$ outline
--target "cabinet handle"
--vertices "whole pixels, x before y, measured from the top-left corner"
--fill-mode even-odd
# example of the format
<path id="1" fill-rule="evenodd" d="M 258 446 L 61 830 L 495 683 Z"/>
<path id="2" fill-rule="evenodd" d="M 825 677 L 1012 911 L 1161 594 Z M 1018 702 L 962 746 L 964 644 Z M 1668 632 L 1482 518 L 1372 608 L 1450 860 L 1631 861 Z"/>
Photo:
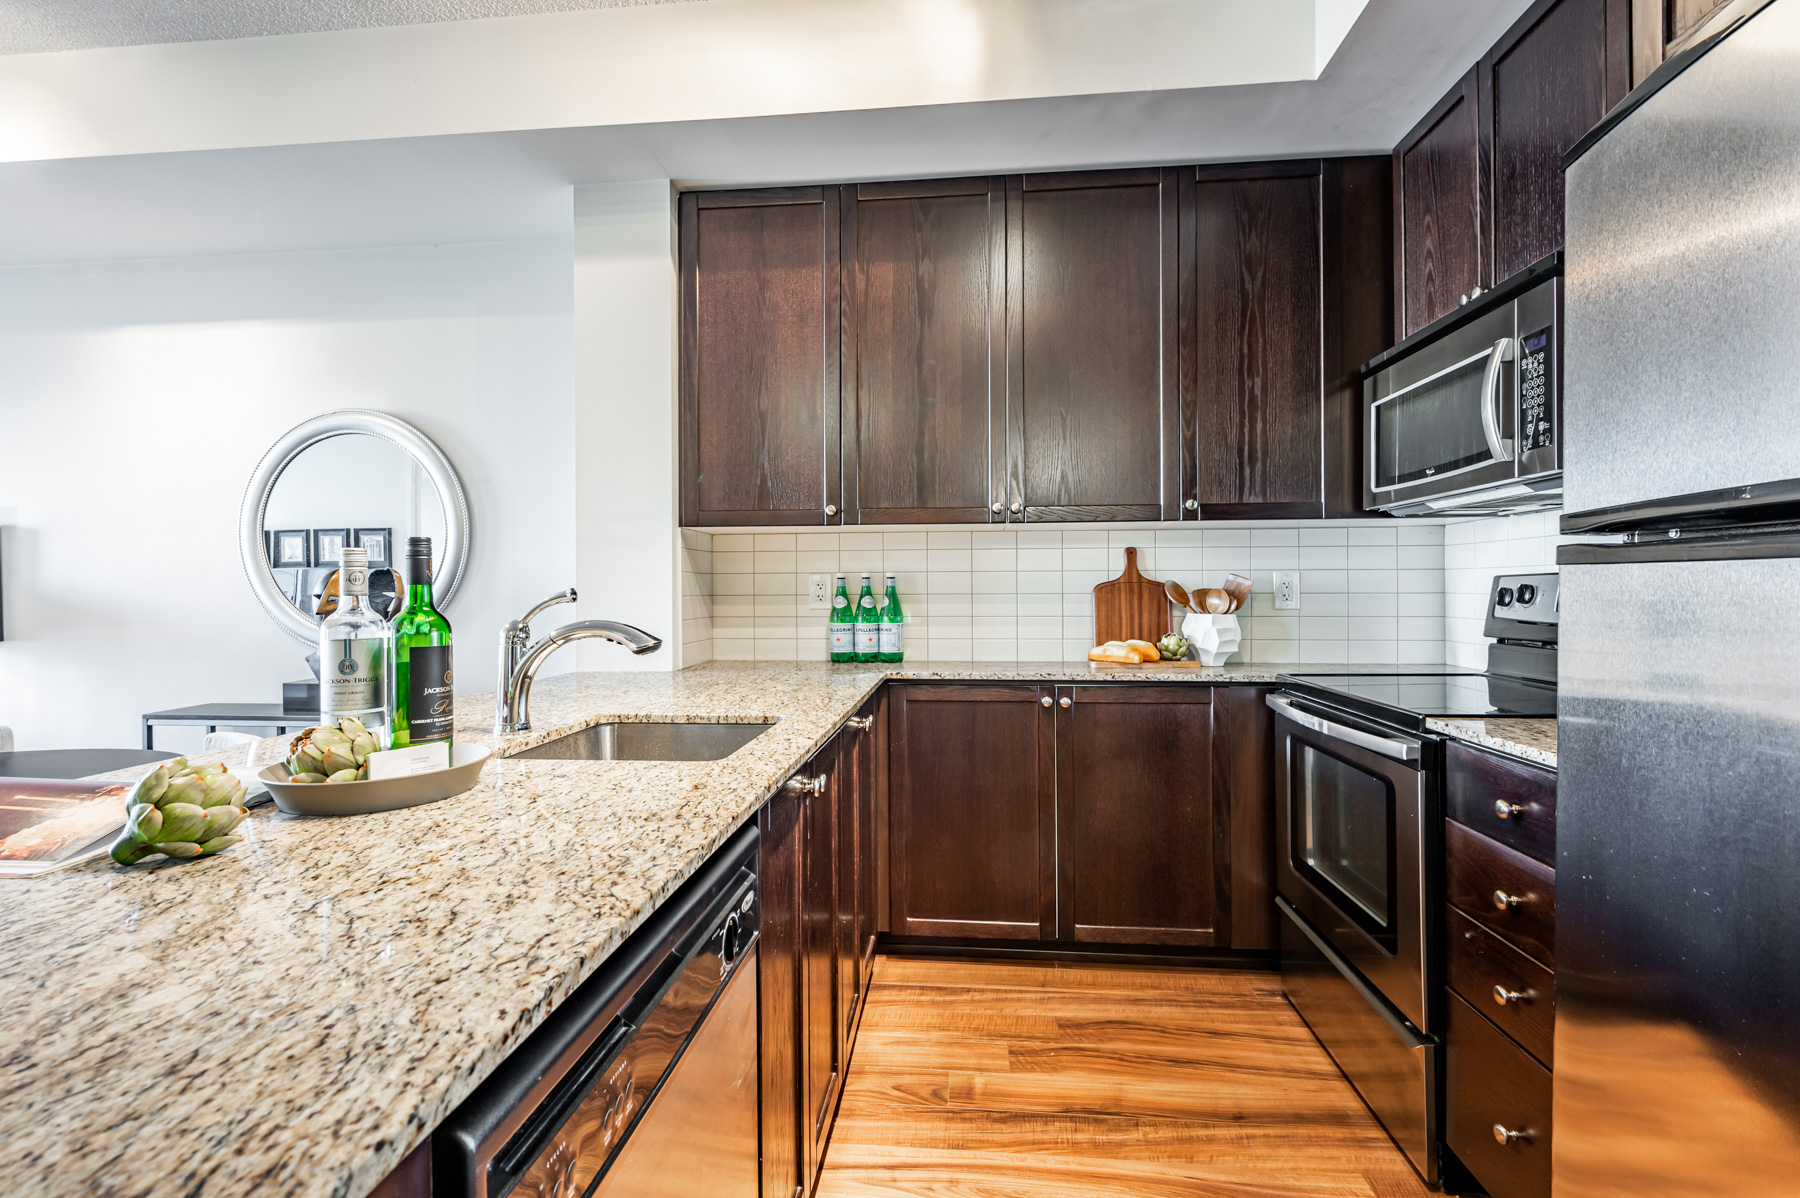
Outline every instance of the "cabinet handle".
<path id="1" fill-rule="evenodd" d="M 827 504 L 824 510 L 826 515 L 831 516 L 838 514 L 838 507 L 834 504 Z"/>
<path id="2" fill-rule="evenodd" d="M 1004 509 L 1004 504 L 1000 501 L 995 501 L 991 506 L 991 511 L 996 514 L 1002 513 Z"/>
<path id="3" fill-rule="evenodd" d="M 851 717 L 846 720 L 846 725 L 854 730 L 865 731 L 871 728 L 873 724 L 873 716 L 867 717 Z"/>
<path id="4" fill-rule="evenodd" d="M 1510 895 L 1503 890 L 1496 890 L 1493 894 L 1493 901 L 1497 909 L 1507 911 L 1519 905 L 1524 901 L 1522 897 Z"/>
<path id="5" fill-rule="evenodd" d="M 1529 1132 L 1521 1130 L 1514 1130 L 1506 1128 L 1503 1124 L 1495 1123 L 1492 1130 L 1496 1142 L 1502 1145 L 1510 1145 L 1516 1141 L 1522 1140 L 1529 1143 L 1532 1138 Z"/>
<path id="6" fill-rule="evenodd" d="M 1496 984 L 1493 989 L 1493 997 L 1496 1004 L 1502 1007 L 1506 1007 L 1514 1003 L 1522 1002 L 1529 998 L 1529 991 L 1509 991 L 1502 985 Z"/>
<path id="7" fill-rule="evenodd" d="M 1186 510 L 1191 511 L 1197 511 L 1199 506 L 1197 499 L 1189 498 L 1185 503 Z"/>
<path id="8" fill-rule="evenodd" d="M 1060 706 L 1065 709 L 1072 707 L 1072 699 L 1066 696 L 1059 699 Z"/>
<path id="9" fill-rule="evenodd" d="M 1016 500 L 1011 503 L 1009 511 L 1013 514 L 1018 514 L 1022 512 L 1023 508 L 1022 502 Z"/>
<path id="10" fill-rule="evenodd" d="M 1522 818 L 1526 808 L 1522 805 L 1510 803 L 1503 799 L 1497 799 L 1494 805 L 1495 813 L 1499 819 Z"/>
<path id="11" fill-rule="evenodd" d="M 1053 701 L 1050 696 L 1043 696 L 1040 701 L 1043 707 L 1048 708 L 1052 707 Z"/>
<path id="12" fill-rule="evenodd" d="M 783 783 L 782 790 L 791 793 L 809 793 L 813 795 L 823 794 L 827 779 L 823 774 L 809 779 L 803 776 L 796 775 Z"/>

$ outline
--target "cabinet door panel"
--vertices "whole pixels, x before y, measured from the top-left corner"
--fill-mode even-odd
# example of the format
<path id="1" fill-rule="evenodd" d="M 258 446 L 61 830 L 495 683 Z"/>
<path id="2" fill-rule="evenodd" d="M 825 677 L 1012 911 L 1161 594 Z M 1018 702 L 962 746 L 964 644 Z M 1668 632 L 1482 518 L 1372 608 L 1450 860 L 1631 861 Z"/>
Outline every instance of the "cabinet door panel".
<path id="1" fill-rule="evenodd" d="M 1477 73 L 1473 68 L 1396 149 L 1394 159 L 1396 202 L 1399 225 L 1396 242 L 1399 257 L 1398 332 L 1403 338 L 1458 307 L 1461 296 L 1488 282 L 1487 254 L 1483 243 L 1484 211 Z"/>
<path id="2" fill-rule="evenodd" d="M 808 1141 L 807 1177 L 814 1178 L 821 1164 L 842 1077 L 837 944 L 838 841 L 837 800 L 843 781 L 835 744 L 811 760 L 806 772 L 826 777 L 823 792 L 806 797 L 802 825 L 801 934 L 802 1018 L 802 1055 L 804 1063 L 805 1124 L 802 1129 Z"/>
<path id="3" fill-rule="evenodd" d="M 682 283 L 682 522 L 699 525 L 827 523 L 826 506 L 838 504 L 838 301 L 839 213 L 835 188 L 798 188 L 739 193 L 687 193 L 681 200 Z"/>
<path id="4" fill-rule="evenodd" d="M 1004 186 L 1001 180 L 976 179 L 914 185 L 866 185 L 845 189 L 846 299 L 844 343 L 847 509 L 862 523 L 986 521 L 991 505 L 1004 496 L 1004 470 L 992 451 L 1003 448 L 1003 394 L 993 383 L 1004 367 Z"/>
<path id="5" fill-rule="evenodd" d="M 893 838 L 892 929 L 899 934 L 1016 939 L 1054 937 L 1054 748 L 1052 727 L 1036 686 L 900 686 L 890 697 L 892 779 L 889 804 Z"/>
<path id="6" fill-rule="evenodd" d="M 1018 297 L 1008 312 L 1013 388 L 1009 395 L 1012 450 L 1011 499 L 1023 502 L 1025 519 L 1175 519 L 1179 417 L 1175 391 L 1175 171 L 1111 171 L 1015 179 L 1009 199 L 1009 295 Z"/>
<path id="7" fill-rule="evenodd" d="M 758 957 L 760 1078 L 762 1143 L 762 1193 L 773 1198 L 790 1198 L 804 1182 L 806 1153 L 802 1140 L 802 1093 L 800 960 L 801 854 L 802 799 L 790 794 L 777 794 L 759 813 L 760 848 L 759 879 L 761 909 Z"/>
<path id="8" fill-rule="evenodd" d="M 1203 510 L 1214 504 L 1307 504 L 1316 516 L 1321 498 L 1322 329 L 1320 251 L 1320 174 L 1316 162 L 1306 174 L 1251 178 L 1198 179 L 1193 208 L 1195 347 L 1194 389 L 1198 435 L 1198 500 Z"/>
<path id="9" fill-rule="evenodd" d="M 1072 705 L 1058 709 L 1059 939 L 1124 944 L 1209 945 L 1215 943 L 1216 888 L 1211 748 L 1212 728 L 1209 688 L 1181 684 L 1157 686 L 1114 685 L 1057 689 Z"/>
<path id="10" fill-rule="evenodd" d="M 1214 841 L 1220 859 L 1216 944 L 1235 949 L 1274 950 L 1279 947 L 1275 906 L 1274 857 L 1275 819 L 1272 764 L 1273 742 L 1273 713 L 1265 704 L 1272 687 L 1227 686 L 1212 689 L 1213 790 L 1217 829 Z"/>
<path id="11" fill-rule="evenodd" d="M 1532 10 L 1525 28 L 1513 30 L 1483 62 L 1483 84 L 1489 101 L 1493 198 L 1495 281 L 1503 280 L 1563 246 L 1563 154 L 1606 113 L 1609 46 L 1607 0 L 1558 0 L 1545 8 Z"/>

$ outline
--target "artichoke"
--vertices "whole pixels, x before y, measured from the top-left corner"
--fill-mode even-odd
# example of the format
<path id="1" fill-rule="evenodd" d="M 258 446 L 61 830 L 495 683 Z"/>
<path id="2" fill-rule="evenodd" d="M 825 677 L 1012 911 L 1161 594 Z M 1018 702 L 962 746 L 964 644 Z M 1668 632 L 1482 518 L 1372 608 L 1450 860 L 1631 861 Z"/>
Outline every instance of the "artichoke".
<path id="1" fill-rule="evenodd" d="M 293 783 L 339 783 L 367 779 L 367 757 L 381 748 L 375 736 L 353 717 L 346 716 L 334 724 L 309 727 L 293 738 L 290 744 L 290 755 L 285 764 Z"/>
<path id="2" fill-rule="evenodd" d="M 190 767 L 185 758 L 177 758 L 159 766 L 141 779 L 128 798 L 126 826 L 109 852 L 118 864 L 131 865 L 156 852 L 177 859 L 212 855 L 243 839 L 231 833 L 248 813 L 242 803 L 247 787 L 221 763 Z"/>
<path id="3" fill-rule="evenodd" d="M 1171 633 L 1164 636 L 1157 642 L 1157 648 L 1163 659 L 1168 660 L 1184 660 L 1191 644 L 1188 639 L 1179 635 Z"/>

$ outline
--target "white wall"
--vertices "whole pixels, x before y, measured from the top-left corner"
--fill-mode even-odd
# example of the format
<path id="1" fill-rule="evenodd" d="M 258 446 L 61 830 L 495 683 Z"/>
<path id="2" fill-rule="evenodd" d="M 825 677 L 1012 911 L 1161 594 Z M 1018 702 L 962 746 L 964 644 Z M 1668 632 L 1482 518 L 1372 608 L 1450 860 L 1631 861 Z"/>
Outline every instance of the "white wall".
<path id="1" fill-rule="evenodd" d="M 1494 517 L 1448 523 L 1444 530 L 1446 661 L 1454 665 L 1486 668 L 1489 640 L 1482 635 L 1488 594 L 1495 574 L 1557 572 L 1556 547 L 1568 539 L 1558 535 L 1559 511 L 1503 517 Z"/>
<path id="2" fill-rule="evenodd" d="M 463 475 L 475 522 L 469 572 L 448 614 L 457 630 L 459 691 L 491 687 L 498 626 L 575 576 L 571 283 L 567 240 L 456 246 L 207 257 L 0 270 L 0 517 L 7 639 L 0 643 L 0 723 L 15 727 L 19 748 L 136 745 L 140 712 L 209 701 L 279 702 L 281 682 L 306 675 L 302 649 L 261 612 L 246 584 L 236 551 L 238 509 L 248 475 L 273 439 L 301 420 L 338 407 L 379 408 L 416 424 L 438 442 Z M 161 733 L 158 743 L 181 749 L 196 737 Z"/>
<path id="3" fill-rule="evenodd" d="M 662 650 L 639 658 L 602 639 L 579 642 L 576 658 L 584 669 L 680 669 L 683 643 L 676 478 L 676 342 L 677 282 L 673 191 L 667 179 L 574 188 L 574 339 L 576 532 L 581 616 L 628 622 L 664 639 Z"/>

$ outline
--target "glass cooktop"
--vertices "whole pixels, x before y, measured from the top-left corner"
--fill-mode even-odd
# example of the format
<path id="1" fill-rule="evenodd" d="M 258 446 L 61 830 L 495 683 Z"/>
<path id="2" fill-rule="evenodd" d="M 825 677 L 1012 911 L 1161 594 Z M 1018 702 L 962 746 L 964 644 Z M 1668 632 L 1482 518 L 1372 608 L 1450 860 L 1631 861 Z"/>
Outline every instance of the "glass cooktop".
<path id="1" fill-rule="evenodd" d="M 1384 709 L 1376 714 L 1410 723 L 1425 717 L 1450 718 L 1555 718 L 1557 688 L 1543 683 L 1492 674 L 1347 674 L 1343 675 L 1288 675 L 1282 679 L 1302 693 L 1310 691 L 1327 701 Z"/>

